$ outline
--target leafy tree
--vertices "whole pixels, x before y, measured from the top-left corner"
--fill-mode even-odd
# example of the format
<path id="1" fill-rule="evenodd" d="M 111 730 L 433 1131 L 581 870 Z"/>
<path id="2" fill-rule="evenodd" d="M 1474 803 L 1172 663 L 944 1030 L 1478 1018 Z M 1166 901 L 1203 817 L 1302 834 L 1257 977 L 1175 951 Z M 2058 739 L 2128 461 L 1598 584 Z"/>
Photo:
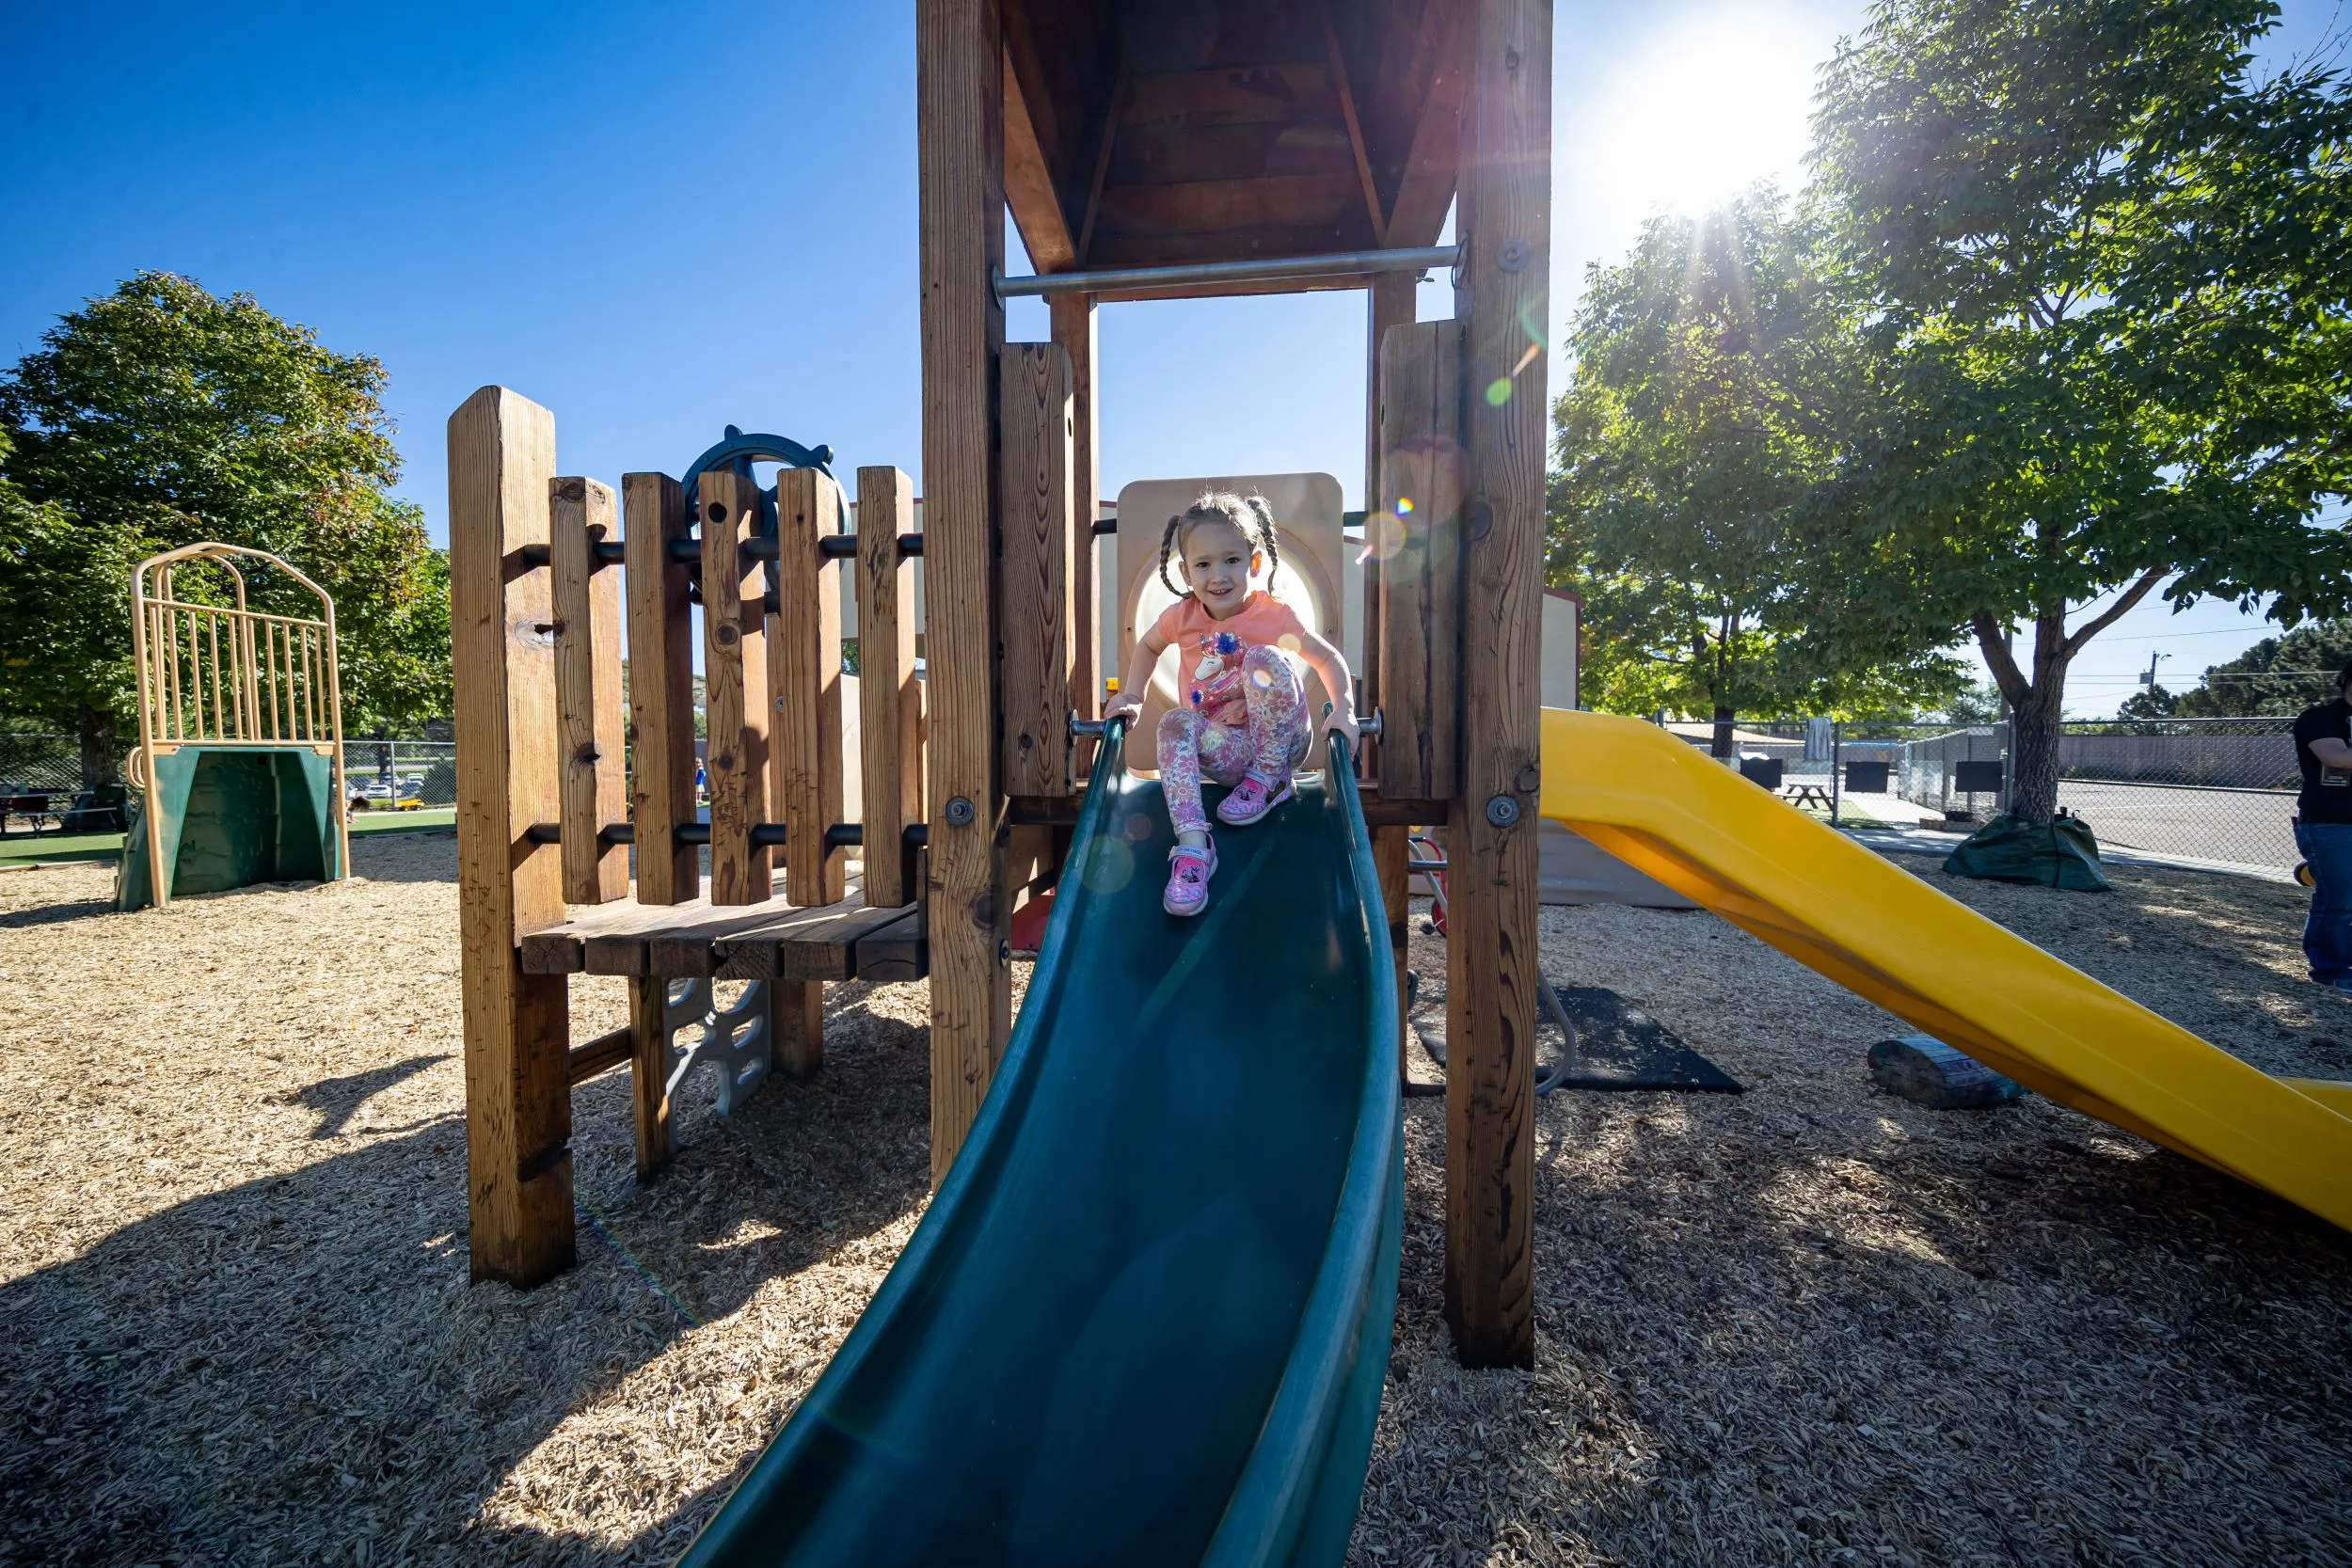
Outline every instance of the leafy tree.
<path id="1" fill-rule="evenodd" d="M 1804 499 L 1831 470 L 1863 341 L 1810 268 L 1813 235 L 1775 192 L 1761 187 L 1704 220 L 1655 218 L 1622 265 L 1593 268 L 1571 332 L 1572 381 L 1559 401 L 1549 514 L 1550 575 L 1585 595 L 1586 685 L 1597 707 L 1620 712 L 1694 711 L 1712 715 L 1716 754 L 1728 754 L 1736 713 L 1809 714 L 1906 705 L 1956 688 L 1960 669 L 1884 608 L 1851 594 L 1846 566 L 1806 542 Z"/>
<path id="2" fill-rule="evenodd" d="M 2331 619 L 2309 623 L 2278 638 L 2265 638 L 2239 656 L 2208 668 L 2197 685 L 2170 698 L 2171 705 L 2162 715 L 2127 713 L 2123 717 L 2174 717 L 2290 716 L 2334 698 L 2336 673 L 2352 662 L 2352 620 Z"/>
<path id="3" fill-rule="evenodd" d="M 2118 720 L 2138 722 L 2159 721 L 2172 716 L 2177 710 L 2179 698 L 2159 683 L 2124 699 L 2118 706 Z"/>
<path id="4" fill-rule="evenodd" d="M 1865 33 L 1824 71 L 1815 165 L 1873 348 L 1871 391 L 1824 509 L 1879 541 L 1845 556 L 1928 615 L 1971 629 L 2013 712 L 2017 811 L 2045 818 L 2055 810 L 2058 729 L 2067 668 L 2090 640 L 2158 588 L 2171 600 L 2277 596 L 2271 613 L 2289 623 L 2352 602 L 2343 534 L 2318 522 L 2324 502 L 2346 490 L 2352 387 L 2352 105 L 2336 77 L 2310 71 L 2253 81 L 2248 49 L 2279 14 L 2263 0 L 1880 0 Z M 2033 634 L 2022 662 L 2009 643 L 2019 621 Z"/>
<path id="5" fill-rule="evenodd" d="M 300 566 L 336 596 L 347 728 L 356 733 L 410 723 L 448 708 L 449 654 L 445 562 L 429 547 L 417 509 L 389 497 L 399 463 L 380 398 L 386 375 L 376 359 L 326 351 L 309 329 L 280 320 L 245 293 L 217 298 L 188 278 L 145 271 L 66 317 L 0 380 L 0 430 L 13 441 L 4 471 L 43 520 L 10 525 L 11 603 L 36 624 L 8 632 L 10 664 L 0 687 L 0 712 L 72 727 L 83 736 L 86 777 L 116 777 L 121 737 L 135 722 L 128 599 L 129 567 L 151 553 L 208 538 L 268 550 Z M 261 608 L 278 608 L 271 586 L 260 586 Z"/>
<path id="6" fill-rule="evenodd" d="M 77 731 L 81 740 L 84 776 L 94 781 L 110 777 L 115 741 L 114 716 L 127 711 L 133 700 L 127 647 L 128 620 L 124 608 L 130 571 L 145 552 L 111 535 L 87 530 L 62 505 L 31 500 L 6 476 L 11 451 L 5 430 L 0 432 L 0 716 Z"/>

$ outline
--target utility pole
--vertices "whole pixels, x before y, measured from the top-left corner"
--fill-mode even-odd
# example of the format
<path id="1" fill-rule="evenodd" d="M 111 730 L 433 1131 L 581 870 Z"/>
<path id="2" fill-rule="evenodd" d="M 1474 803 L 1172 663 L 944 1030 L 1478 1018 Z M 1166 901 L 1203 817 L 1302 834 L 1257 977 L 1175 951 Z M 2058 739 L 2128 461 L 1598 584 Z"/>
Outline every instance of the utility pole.
<path id="1" fill-rule="evenodd" d="M 2171 655 L 2160 652 L 2152 652 L 2149 669 L 2141 676 L 2139 684 L 2153 689 L 2156 684 L 2156 673 L 2158 660 Z"/>

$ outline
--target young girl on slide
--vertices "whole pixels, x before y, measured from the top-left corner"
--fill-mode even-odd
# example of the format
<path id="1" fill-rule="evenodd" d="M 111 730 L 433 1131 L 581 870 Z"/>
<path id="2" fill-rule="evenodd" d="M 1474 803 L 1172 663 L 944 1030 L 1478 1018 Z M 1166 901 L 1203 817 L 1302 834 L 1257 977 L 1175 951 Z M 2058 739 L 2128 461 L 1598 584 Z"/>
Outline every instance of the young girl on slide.
<path id="1" fill-rule="evenodd" d="M 1161 656 L 1170 645 L 1178 648 L 1181 705 L 1162 717 L 1157 735 L 1157 757 L 1164 796 L 1176 834 L 1163 907 L 1172 915 L 1196 916 L 1204 907 L 1217 855 L 1201 799 L 1201 776 L 1233 786 L 1216 812 L 1232 828 L 1254 824 L 1292 795 L 1292 771 L 1305 756 L 1314 727 L 1295 657 L 1318 673 L 1334 705 L 1327 726 L 1359 742 L 1350 674 L 1342 653 L 1302 623 L 1291 608 L 1249 582 L 1262 571 L 1269 581 L 1279 558 L 1270 511 L 1263 498 L 1212 492 L 1168 521 L 1163 539 L 1158 573 L 1170 591 L 1167 562 L 1174 553 L 1188 590 L 1138 640 L 1106 718 L 1134 715 Z"/>

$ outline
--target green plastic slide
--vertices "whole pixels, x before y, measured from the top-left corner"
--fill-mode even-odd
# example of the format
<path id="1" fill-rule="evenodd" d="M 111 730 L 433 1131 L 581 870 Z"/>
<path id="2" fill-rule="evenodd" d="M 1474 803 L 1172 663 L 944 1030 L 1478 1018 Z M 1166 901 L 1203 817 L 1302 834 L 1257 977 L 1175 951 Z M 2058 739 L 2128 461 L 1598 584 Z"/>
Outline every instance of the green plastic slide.
<path id="1" fill-rule="evenodd" d="M 1394 979 L 1375 877 L 1344 743 L 1333 742 L 1327 777 L 1252 829 L 1223 831 L 1208 911 L 1179 921 L 1160 909 L 1169 833 L 1157 785 L 1127 778 L 1116 732 L 1103 746 L 1038 964 L 1010 1042 L 959 1160 L 877 1297 L 795 1415 L 681 1560 L 697 1568 L 782 1564 L 1327 1564 L 1342 1560 L 1357 1509 L 1391 1347 L 1402 1207 Z"/>

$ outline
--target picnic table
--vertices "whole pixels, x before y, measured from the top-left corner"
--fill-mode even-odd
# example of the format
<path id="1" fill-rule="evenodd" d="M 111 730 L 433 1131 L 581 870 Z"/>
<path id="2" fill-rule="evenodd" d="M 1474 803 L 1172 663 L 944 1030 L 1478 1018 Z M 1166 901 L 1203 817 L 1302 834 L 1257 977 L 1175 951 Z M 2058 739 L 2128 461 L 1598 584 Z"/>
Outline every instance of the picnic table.
<path id="1" fill-rule="evenodd" d="M 1815 804 L 1826 811 L 1835 808 L 1831 791 L 1823 785 L 1812 783 L 1797 783 L 1788 786 L 1781 797 L 1787 801 L 1801 808 L 1809 804 Z"/>
<path id="2" fill-rule="evenodd" d="M 44 818 L 53 830 L 61 827 L 61 817 L 51 792 L 40 791 L 0 791 L 0 836 L 6 836 L 9 818 L 24 817 L 35 836 L 41 832 Z"/>

